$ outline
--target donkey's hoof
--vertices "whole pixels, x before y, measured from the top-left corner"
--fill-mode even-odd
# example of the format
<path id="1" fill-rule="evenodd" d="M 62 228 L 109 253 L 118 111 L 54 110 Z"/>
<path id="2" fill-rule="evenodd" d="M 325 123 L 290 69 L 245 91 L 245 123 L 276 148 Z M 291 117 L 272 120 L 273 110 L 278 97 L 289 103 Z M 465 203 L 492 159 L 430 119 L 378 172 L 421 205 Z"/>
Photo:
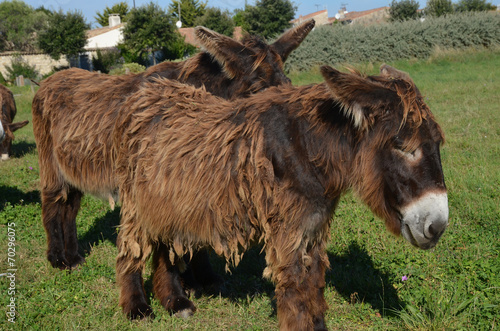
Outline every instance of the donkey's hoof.
<path id="1" fill-rule="evenodd" d="M 182 297 L 177 297 L 173 299 L 168 300 L 167 305 L 165 305 L 165 308 L 175 315 L 176 317 L 185 318 L 192 316 L 196 310 L 196 308 L 192 302 L 188 299 L 185 297 L 180 296 Z"/>
<path id="2" fill-rule="evenodd" d="M 180 311 L 179 311 L 174 314 L 176 317 L 184 319 L 191 317 L 194 313 L 194 311 L 190 309 L 185 309 Z"/>
<path id="3" fill-rule="evenodd" d="M 142 303 L 128 309 L 124 307 L 124 312 L 127 316 L 128 318 L 133 320 L 138 319 L 142 319 L 148 317 L 154 317 L 154 316 L 152 308 L 148 305 L 144 303 Z"/>
<path id="4" fill-rule="evenodd" d="M 64 255 L 47 254 L 47 258 L 53 268 L 57 268 L 63 270 L 67 270 L 71 269 L 71 265 L 70 264 L 64 256 Z"/>
<path id="5" fill-rule="evenodd" d="M 85 258 L 80 255 L 77 255 L 71 258 L 68 258 L 68 263 L 69 261 L 70 267 L 71 269 L 75 269 L 84 264 L 85 262 Z"/>

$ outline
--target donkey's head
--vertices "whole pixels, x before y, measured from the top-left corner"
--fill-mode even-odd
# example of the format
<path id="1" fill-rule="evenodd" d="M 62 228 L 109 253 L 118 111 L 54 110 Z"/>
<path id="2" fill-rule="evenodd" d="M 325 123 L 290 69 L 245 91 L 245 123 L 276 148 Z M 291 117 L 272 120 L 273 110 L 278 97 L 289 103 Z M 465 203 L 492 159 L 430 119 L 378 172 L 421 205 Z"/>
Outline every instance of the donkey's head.
<path id="1" fill-rule="evenodd" d="M 362 198 L 376 214 L 385 219 L 387 227 L 395 234 L 400 234 L 412 244 L 423 249 L 427 249 L 435 246 L 448 224 L 448 203 L 440 156 L 440 146 L 444 140 L 443 133 L 415 85 L 408 75 L 386 65 L 382 65 L 380 76 L 364 77 L 355 73 L 345 74 L 328 67 L 322 67 L 322 73 L 329 87 L 347 115 L 351 117 L 356 131 L 356 141 L 353 170 L 353 186 Z"/>
<path id="2" fill-rule="evenodd" d="M 203 27 L 196 27 L 195 32 L 197 38 L 206 51 L 199 56 L 211 56 L 225 73 L 227 79 L 231 80 L 229 95 L 241 97 L 264 89 L 271 86 L 276 86 L 290 83 L 290 79 L 285 74 L 283 70 L 283 64 L 291 52 L 296 49 L 316 24 L 314 20 L 309 20 L 286 31 L 280 38 L 270 45 L 255 36 L 247 36 L 240 42 L 226 36 L 222 35 Z"/>
<path id="3" fill-rule="evenodd" d="M 27 120 L 22 122 L 12 123 L 12 121 L 17 111 L 13 95 L 8 89 L 0 85 L 0 148 L 1 160 L 5 160 L 9 159 L 11 151 L 12 140 L 14 140 L 14 136 L 13 132 L 23 127 L 29 123 Z"/>

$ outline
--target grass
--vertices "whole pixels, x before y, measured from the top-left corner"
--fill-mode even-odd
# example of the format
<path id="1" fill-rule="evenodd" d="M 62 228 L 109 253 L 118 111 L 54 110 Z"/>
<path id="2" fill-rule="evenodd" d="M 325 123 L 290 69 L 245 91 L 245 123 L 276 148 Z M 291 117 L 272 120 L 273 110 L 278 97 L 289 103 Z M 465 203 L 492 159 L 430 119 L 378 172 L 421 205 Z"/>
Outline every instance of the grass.
<path id="1" fill-rule="evenodd" d="M 400 61 L 391 64 L 410 73 L 444 130 L 447 140 L 442 149 L 442 161 L 449 193 L 450 225 L 437 247 L 429 251 L 416 250 L 401 238 L 395 238 L 386 231 L 382 221 L 377 218 L 351 194 L 344 195 L 332 223 L 331 243 L 327 248 L 332 268 L 327 272 L 325 296 L 330 307 L 326 316 L 329 329 L 356 330 L 370 329 L 391 330 L 493 330 L 498 328 L 500 312 L 500 170 L 500 79 L 500 50 L 463 52 L 440 52 L 426 61 Z M 52 269 L 45 258 L 46 240 L 41 220 L 37 155 L 31 124 L 16 133 L 13 159 L 0 163 L 0 274 L 7 270 L 8 242 L 8 223 L 15 222 L 16 257 L 16 304 L 17 318 L 14 325 L 6 320 L 9 284 L 5 276 L 0 277 L 0 329 L 68 330 L 89 329 L 132 330 L 266 330 L 278 328 L 273 300 L 273 285 L 260 277 L 265 263 L 257 248 L 248 252 L 240 265 L 230 274 L 223 274 L 224 264 L 214 256 L 213 265 L 224 277 L 226 290 L 222 295 L 193 298 L 198 310 L 192 318 L 183 320 L 169 316 L 154 298 L 149 297 L 157 318 L 144 321 L 127 321 L 118 305 L 118 288 L 115 281 L 116 230 L 119 220 L 119 210 L 110 211 L 106 203 L 88 196 L 84 198 L 77 221 L 81 248 L 86 256 L 87 264 L 72 273 Z M 33 95 L 29 88 L 13 88 L 18 108 L 17 120 L 30 119 L 30 106 Z M 319 70 L 291 75 L 295 85 L 321 81 Z M 369 63 L 357 67 L 369 73 L 376 73 L 379 63 Z M 145 274 L 147 290 L 151 293 L 150 269 Z"/>

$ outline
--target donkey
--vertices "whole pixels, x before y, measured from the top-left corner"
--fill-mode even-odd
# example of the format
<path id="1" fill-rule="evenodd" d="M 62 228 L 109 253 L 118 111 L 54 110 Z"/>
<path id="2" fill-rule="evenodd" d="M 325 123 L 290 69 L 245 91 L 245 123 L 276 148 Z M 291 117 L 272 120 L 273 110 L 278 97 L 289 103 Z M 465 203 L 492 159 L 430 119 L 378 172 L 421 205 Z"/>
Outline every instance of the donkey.
<path id="1" fill-rule="evenodd" d="M 237 265 L 243 252 L 254 242 L 263 243 L 267 265 L 263 275 L 274 281 L 279 325 L 282 330 L 325 330 L 324 314 L 328 306 L 323 295 L 328 258 L 325 249 L 329 238 L 331 217 L 343 192 L 352 188 L 377 216 L 382 218 L 391 233 L 402 236 L 415 246 L 426 250 L 435 246 L 448 224 L 448 203 L 440 156 L 440 145 L 444 139 L 444 134 L 414 83 L 407 75 L 388 66 L 383 66 L 380 75 L 367 77 L 355 72 L 345 74 L 325 65 L 321 70 L 325 83 L 300 87 L 286 86 L 273 87 L 244 99 L 225 101 L 202 90 L 165 79 L 146 83 L 126 101 L 124 111 L 118 115 L 113 135 L 119 192 L 122 202 L 120 230 L 118 236 L 117 279 L 120 286 L 120 304 L 126 314 L 136 318 L 153 314 L 144 294 L 142 274 L 147 257 L 153 252 L 154 269 L 153 282 L 156 297 L 167 310 L 193 310 L 194 306 L 180 289 L 178 273 L 183 263 L 182 256 L 210 246 L 230 264 Z M 159 272 L 168 274 L 176 287 L 168 288 L 154 279 Z"/>
<path id="2" fill-rule="evenodd" d="M 13 123 L 14 118 L 17 112 L 17 110 L 14 97 L 12 92 L 4 86 L 0 84 L 0 104 L 1 108 L 0 119 L 0 148 L 1 160 L 8 160 L 11 153 L 11 147 L 14 136 L 13 132 L 27 125 L 30 122 L 27 120 L 21 122 Z"/>
<path id="3" fill-rule="evenodd" d="M 207 50 L 185 61 L 177 63 L 162 63 L 150 68 L 144 73 L 117 77 L 97 74 L 77 69 L 70 69 L 56 73 L 44 81 L 34 98 L 32 108 L 34 132 L 39 154 L 42 204 L 42 217 L 48 240 L 47 257 L 53 267 L 64 269 L 73 268 L 84 262 L 84 258 L 79 254 L 75 220 L 83 193 L 90 193 L 108 199 L 113 207 L 115 200 L 113 196 L 117 189 L 114 171 L 112 143 L 111 138 L 116 118 L 121 111 L 128 95 L 139 89 L 141 85 L 158 77 L 169 77 L 198 87 L 203 86 L 210 92 L 227 99 L 238 96 L 246 96 L 273 85 L 290 84 L 290 80 L 283 74 L 283 62 L 315 26 L 314 19 L 286 31 L 280 38 L 270 45 L 255 37 L 246 37 L 241 43 L 202 27 L 195 28 L 196 36 Z M 209 267 L 206 252 L 202 251 L 197 255 L 203 270 Z M 93 128 L 97 135 L 89 136 L 87 128 Z M 71 158 L 64 154 L 68 148 L 72 149 Z"/>

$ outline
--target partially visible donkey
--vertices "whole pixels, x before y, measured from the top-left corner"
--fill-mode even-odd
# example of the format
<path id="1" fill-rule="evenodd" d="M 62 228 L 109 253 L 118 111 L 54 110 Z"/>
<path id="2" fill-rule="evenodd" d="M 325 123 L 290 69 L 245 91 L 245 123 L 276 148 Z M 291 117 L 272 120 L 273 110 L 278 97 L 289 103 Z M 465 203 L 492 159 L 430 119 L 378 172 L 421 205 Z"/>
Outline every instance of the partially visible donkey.
<path id="1" fill-rule="evenodd" d="M 0 104 L 1 108 L 0 119 L 0 151 L 2 160 L 8 160 L 11 153 L 12 140 L 14 140 L 14 136 L 13 132 L 27 125 L 30 122 L 26 120 L 21 122 L 13 123 L 13 120 L 17 112 L 17 110 L 13 94 L 9 89 L 0 84 Z"/>
<path id="2" fill-rule="evenodd" d="M 196 28 L 196 36 L 206 50 L 185 61 L 177 63 L 163 63 L 152 67 L 144 73 L 121 76 L 102 75 L 78 69 L 71 69 L 58 72 L 42 82 L 39 90 L 34 98 L 32 108 L 34 132 L 39 154 L 43 222 L 48 240 L 47 256 L 52 266 L 64 269 L 75 267 L 84 262 L 84 258 L 79 254 L 75 219 L 84 193 L 90 193 L 108 199 L 113 206 L 117 189 L 114 165 L 114 152 L 111 139 L 117 117 L 121 111 L 127 96 L 136 91 L 145 83 L 164 77 L 178 80 L 199 87 L 203 85 L 208 92 L 228 99 L 245 96 L 273 86 L 291 83 L 283 71 L 283 62 L 315 26 L 314 20 L 309 20 L 287 31 L 276 41 L 270 45 L 254 37 L 246 37 L 241 43 L 202 27 Z M 209 266 L 206 253 L 202 251 L 193 261 L 199 260 L 203 267 Z M 79 157 L 68 159 L 62 153 L 69 148 L 78 153 Z M 100 135 L 90 135 L 84 128 L 90 123 Z M 73 122 L 76 115 L 84 122 Z"/>

